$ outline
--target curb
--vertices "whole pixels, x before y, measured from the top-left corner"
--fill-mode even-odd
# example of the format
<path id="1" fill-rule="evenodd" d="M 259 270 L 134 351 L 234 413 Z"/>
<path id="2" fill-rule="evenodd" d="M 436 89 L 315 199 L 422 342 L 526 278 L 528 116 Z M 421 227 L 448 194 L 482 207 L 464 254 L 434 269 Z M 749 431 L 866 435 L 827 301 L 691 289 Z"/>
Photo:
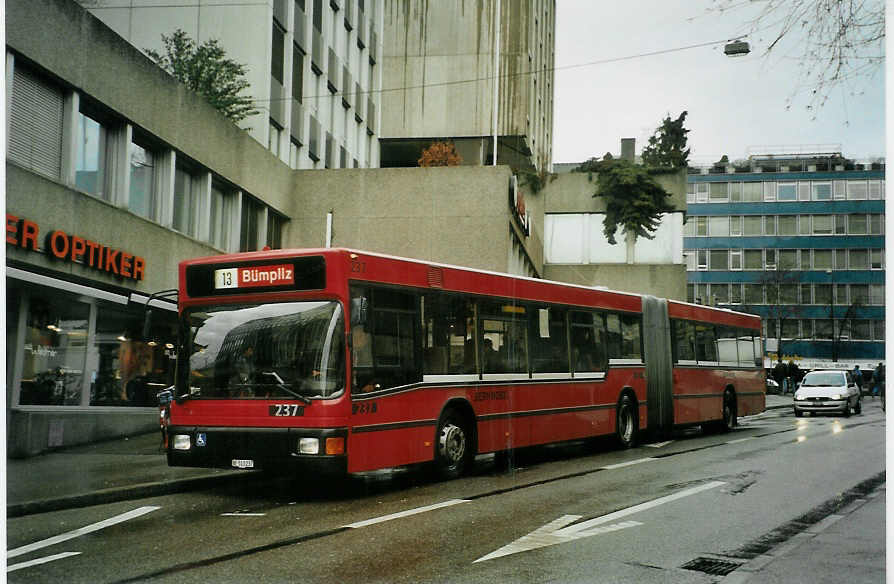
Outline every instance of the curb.
<path id="1" fill-rule="evenodd" d="M 195 490 L 219 484 L 246 480 L 256 474 L 239 472 L 229 474 L 145 483 L 123 487 L 103 489 L 83 494 L 31 501 L 7 505 L 7 518 L 12 518 L 47 512 L 102 504 Z"/>

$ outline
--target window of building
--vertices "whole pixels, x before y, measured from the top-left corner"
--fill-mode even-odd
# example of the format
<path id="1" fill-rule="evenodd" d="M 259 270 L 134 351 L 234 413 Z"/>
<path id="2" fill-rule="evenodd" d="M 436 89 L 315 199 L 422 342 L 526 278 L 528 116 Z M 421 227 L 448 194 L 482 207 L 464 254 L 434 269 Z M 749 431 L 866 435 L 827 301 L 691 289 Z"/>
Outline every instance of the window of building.
<path id="1" fill-rule="evenodd" d="M 798 217 L 799 229 L 799 235 L 811 235 L 811 215 L 802 215 Z"/>
<path id="2" fill-rule="evenodd" d="M 286 219 L 281 215 L 272 211 L 268 211 L 266 241 L 266 245 L 273 249 L 282 249 L 282 229 Z"/>
<path id="3" fill-rule="evenodd" d="M 236 201 L 236 194 L 221 184 L 212 182 L 211 193 L 210 224 L 210 243 L 217 248 L 225 251 L 229 251 L 233 217 Z"/>
<path id="4" fill-rule="evenodd" d="M 743 216 L 743 231 L 745 236 L 755 236 L 763 234 L 763 216 Z"/>
<path id="5" fill-rule="evenodd" d="M 763 269 L 763 263 L 762 250 L 758 249 L 746 249 L 744 252 L 744 269 L 749 270 L 759 270 Z"/>
<path id="6" fill-rule="evenodd" d="M 173 217 L 173 229 L 190 236 L 195 236 L 197 229 L 197 214 L 199 181 L 198 176 L 194 175 L 191 170 L 178 164 L 175 171 Z"/>
<path id="7" fill-rule="evenodd" d="M 763 186 L 761 182 L 746 182 L 742 184 L 742 198 L 743 202 L 758 202 L 763 200 Z"/>
<path id="8" fill-rule="evenodd" d="M 707 250 L 697 250 L 697 270 L 708 270 L 708 254 Z"/>
<path id="9" fill-rule="evenodd" d="M 877 320 L 873 322 L 873 329 L 874 339 L 878 341 L 885 341 L 885 334 L 886 324 L 884 320 Z"/>
<path id="10" fill-rule="evenodd" d="M 700 203 L 704 202 L 708 202 L 709 196 L 709 183 L 696 183 L 696 200 Z"/>
<path id="11" fill-rule="evenodd" d="M 847 233 L 847 215 L 834 215 L 834 233 L 837 235 L 843 235 Z"/>
<path id="12" fill-rule="evenodd" d="M 303 81 L 304 59 L 305 54 L 297 45 L 293 45 L 293 51 L 292 74 L 292 87 L 291 85 L 292 98 L 299 103 L 302 103 L 303 95 Z"/>
<path id="13" fill-rule="evenodd" d="M 844 270 L 848 269 L 847 262 L 847 250 L 839 249 L 834 251 L 835 261 L 834 270 Z"/>
<path id="14" fill-rule="evenodd" d="M 812 182 L 812 197 L 814 201 L 827 201 L 832 200 L 832 184 L 829 182 Z"/>
<path id="15" fill-rule="evenodd" d="M 697 236 L 708 236 L 708 217 L 695 217 L 695 232 Z"/>
<path id="16" fill-rule="evenodd" d="M 831 284 L 814 284 L 814 303 L 817 305 L 822 305 L 829 306 L 832 302 L 832 288 Z"/>
<path id="17" fill-rule="evenodd" d="M 76 146 L 77 150 L 75 183 L 78 188 L 99 198 L 110 201 L 110 192 L 106 185 L 106 169 L 108 165 L 108 128 L 91 116 L 81 111 L 78 116 L 78 123 L 76 139 Z"/>
<path id="18" fill-rule="evenodd" d="M 802 304 L 812 304 L 812 284 L 800 284 L 800 296 Z"/>
<path id="19" fill-rule="evenodd" d="M 729 227 L 729 216 L 712 216 L 708 218 L 708 235 L 715 237 L 724 237 L 729 236 L 730 232 Z"/>
<path id="20" fill-rule="evenodd" d="M 777 249 L 765 249 L 764 252 L 764 269 L 775 270 L 777 266 Z"/>
<path id="21" fill-rule="evenodd" d="M 743 266 L 742 263 L 742 249 L 735 249 L 729 251 L 729 266 L 730 270 L 741 270 Z"/>
<path id="22" fill-rule="evenodd" d="M 851 284 L 849 292 L 850 294 L 850 303 L 858 305 L 867 305 L 870 303 L 869 288 L 869 284 Z"/>
<path id="23" fill-rule="evenodd" d="M 779 182 L 777 188 L 777 201 L 797 201 L 798 197 L 797 182 Z"/>
<path id="24" fill-rule="evenodd" d="M 731 202 L 742 202 L 742 182 L 736 182 L 734 183 L 729 183 L 729 194 Z"/>
<path id="25" fill-rule="evenodd" d="M 777 189 L 777 183 L 772 181 L 768 181 L 763 183 L 763 201 L 776 201 Z"/>
<path id="26" fill-rule="evenodd" d="M 285 31 L 275 19 L 272 24 L 271 65 L 271 75 L 280 85 L 284 85 L 284 63 L 285 41 Z"/>
<path id="27" fill-rule="evenodd" d="M 832 340 L 834 335 L 833 330 L 833 321 L 830 319 L 814 319 L 815 337 L 818 340 Z"/>
<path id="28" fill-rule="evenodd" d="M 275 122 L 271 119 L 269 122 L 268 143 L 268 148 L 274 156 L 279 156 L 280 152 L 280 146 L 282 134 L 282 128 Z"/>
<path id="29" fill-rule="evenodd" d="M 868 183 L 868 195 L 869 199 L 874 200 L 878 200 L 883 198 L 883 191 L 882 187 L 883 181 L 875 180 L 869 180 Z"/>
<path id="30" fill-rule="evenodd" d="M 710 250 L 710 269 L 717 271 L 729 271 L 729 254 L 728 250 Z"/>
<path id="31" fill-rule="evenodd" d="M 801 338 L 800 323 L 799 319 L 788 318 L 781 321 L 780 337 L 784 339 L 796 339 Z"/>
<path id="32" fill-rule="evenodd" d="M 799 250 L 791 249 L 782 249 L 777 251 L 778 269 L 783 270 L 796 270 L 800 269 L 799 258 Z"/>
<path id="33" fill-rule="evenodd" d="M 742 236 L 742 216 L 731 216 L 730 219 L 730 236 Z"/>
<path id="34" fill-rule="evenodd" d="M 847 181 L 841 180 L 836 180 L 832 182 L 833 186 L 833 198 L 836 200 L 846 200 Z"/>
<path id="35" fill-rule="evenodd" d="M 867 181 L 863 180 L 849 180 L 847 183 L 847 200 L 864 200 L 868 198 L 868 188 Z"/>
<path id="36" fill-rule="evenodd" d="M 258 249 L 260 214 L 262 210 L 262 205 L 252 198 L 243 194 L 242 201 L 242 209 L 240 221 L 240 244 L 239 251 L 255 251 Z"/>
<path id="37" fill-rule="evenodd" d="M 93 350 L 97 358 L 97 365 L 90 384 L 90 405 L 107 406 L 157 407 L 157 392 L 171 384 L 174 378 L 175 361 L 169 357 L 176 338 L 176 319 L 173 312 L 154 310 L 150 338 L 141 339 L 143 320 L 141 312 L 130 312 L 109 307 L 101 306 L 97 313 Z"/>
<path id="38" fill-rule="evenodd" d="M 776 216 L 764 216 L 764 233 L 767 235 L 776 235 Z"/>
<path id="39" fill-rule="evenodd" d="M 156 199 L 156 177 L 157 173 L 156 166 L 157 155 L 149 146 L 135 138 L 131 143 L 130 154 L 130 177 L 128 207 L 132 212 L 149 219 L 155 219 Z"/>
<path id="40" fill-rule="evenodd" d="M 294 169 L 298 169 L 300 164 L 300 150 L 301 146 L 294 140 L 290 140 L 289 147 L 289 163 L 290 167 Z"/>
<path id="41" fill-rule="evenodd" d="M 877 214 L 869 215 L 869 233 L 873 235 L 880 235 L 884 233 L 884 216 Z"/>
<path id="42" fill-rule="evenodd" d="M 687 183 L 687 200 L 686 198 L 687 203 L 696 203 L 696 183 Z"/>
<path id="43" fill-rule="evenodd" d="M 777 222 L 778 226 L 778 235 L 785 236 L 798 235 L 798 215 L 780 215 Z"/>
<path id="44" fill-rule="evenodd" d="M 729 304 L 729 286 L 726 284 L 711 284 L 710 291 L 714 305 Z"/>
<path id="45" fill-rule="evenodd" d="M 848 252 L 848 265 L 850 270 L 865 270 L 870 268 L 869 261 L 869 250 L 865 249 L 850 249 Z"/>
<path id="46" fill-rule="evenodd" d="M 811 191 L 809 182 L 798 182 L 799 200 L 801 201 L 810 201 Z"/>
<path id="47" fill-rule="evenodd" d="M 851 214 L 847 216 L 847 233 L 851 235 L 864 235 L 868 233 L 868 227 L 867 216 L 864 214 Z"/>
<path id="48" fill-rule="evenodd" d="M 876 270 L 881 270 L 885 268 L 884 255 L 885 249 L 870 249 L 870 259 L 871 269 Z"/>
<path id="49" fill-rule="evenodd" d="M 774 339 L 778 338 L 779 331 L 777 319 L 771 318 L 766 318 L 768 319 L 763 319 L 762 326 L 765 337 Z"/>
<path id="50" fill-rule="evenodd" d="M 696 285 L 695 292 L 695 302 L 699 304 L 708 304 L 710 301 L 708 290 L 708 284 L 701 283 Z"/>
<path id="51" fill-rule="evenodd" d="M 723 182 L 721 183 L 710 183 L 709 192 L 710 202 L 726 202 L 729 198 L 729 190 L 728 183 Z"/>
<path id="52" fill-rule="evenodd" d="M 815 249 L 813 252 L 813 269 L 819 270 L 833 269 L 833 250 L 825 250 Z"/>
<path id="53" fill-rule="evenodd" d="M 795 304 L 799 304 L 799 298 L 800 286 L 797 284 L 780 284 L 778 287 L 778 300 L 779 304 L 785 304 L 790 305 Z"/>
<path id="54" fill-rule="evenodd" d="M 78 301 L 70 294 L 56 293 L 48 290 L 45 296 L 31 296 L 26 319 L 22 370 L 19 403 L 23 405 L 81 405 L 86 361 L 88 324 L 90 309 L 89 305 Z"/>
<path id="55" fill-rule="evenodd" d="M 744 304 L 764 304 L 763 286 L 760 284 L 744 284 Z"/>
<path id="56" fill-rule="evenodd" d="M 875 305 L 879 305 L 883 306 L 885 303 L 885 284 L 870 284 L 869 297 L 870 304 Z"/>
<path id="57" fill-rule="evenodd" d="M 735 283 L 730 285 L 729 290 L 729 302 L 732 304 L 742 304 L 742 284 Z"/>
<path id="58" fill-rule="evenodd" d="M 833 233 L 834 217 L 833 215 L 814 215 L 812 218 L 812 229 L 814 235 L 830 235 Z"/>
<path id="59" fill-rule="evenodd" d="M 47 82 L 41 77 L 24 68 L 16 61 L 13 71 L 12 94 L 7 112 L 8 118 L 7 155 L 9 160 L 21 166 L 52 178 L 59 179 L 61 172 L 63 113 L 63 92 L 56 86 Z"/>
<path id="60" fill-rule="evenodd" d="M 854 319 L 851 323 L 850 332 L 852 340 L 872 340 L 872 326 L 870 320 L 862 319 Z"/>

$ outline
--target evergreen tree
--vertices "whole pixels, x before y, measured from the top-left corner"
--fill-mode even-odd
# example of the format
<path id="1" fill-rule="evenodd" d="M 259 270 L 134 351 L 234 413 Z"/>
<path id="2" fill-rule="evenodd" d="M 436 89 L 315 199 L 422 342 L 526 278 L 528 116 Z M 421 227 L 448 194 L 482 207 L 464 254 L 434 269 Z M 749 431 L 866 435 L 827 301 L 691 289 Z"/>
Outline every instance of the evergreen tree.
<path id="1" fill-rule="evenodd" d="M 205 97 L 210 104 L 235 123 L 258 112 L 250 98 L 239 94 L 250 85 L 245 78 L 247 71 L 246 66 L 226 57 L 226 53 L 215 38 L 198 45 L 181 29 L 177 29 L 170 35 L 162 35 L 164 54 L 146 48 L 146 53 L 160 66 L 193 91 Z"/>
<path id="2" fill-rule="evenodd" d="M 642 160 L 645 165 L 655 167 L 669 167 L 678 168 L 687 166 L 690 149 L 686 147 L 688 130 L 683 125 L 688 112 L 684 111 L 673 121 L 668 114 L 648 141 L 648 145 L 643 149 Z"/>

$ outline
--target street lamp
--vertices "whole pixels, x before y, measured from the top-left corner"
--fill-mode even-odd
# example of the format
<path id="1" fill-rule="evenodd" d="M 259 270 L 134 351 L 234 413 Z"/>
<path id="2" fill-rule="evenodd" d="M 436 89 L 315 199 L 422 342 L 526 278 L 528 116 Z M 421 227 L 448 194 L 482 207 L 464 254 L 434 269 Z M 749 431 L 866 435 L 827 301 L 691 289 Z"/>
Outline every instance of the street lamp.
<path id="1" fill-rule="evenodd" d="M 837 338 L 835 334 L 834 304 L 835 294 L 835 286 L 833 274 L 833 269 L 827 269 L 825 273 L 829 276 L 830 284 L 830 314 L 832 338 L 832 359 L 833 363 L 836 363 L 838 358 L 837 351 Z"/>
<path id="2" fill-rule="evenodd" d="M 739 40 L 737 40 L 727 43 L 724 47 L 724 54 L 730 57 L 737 57 L 744 56 L 750 53 L 750 47 L 748 42 Z"/>

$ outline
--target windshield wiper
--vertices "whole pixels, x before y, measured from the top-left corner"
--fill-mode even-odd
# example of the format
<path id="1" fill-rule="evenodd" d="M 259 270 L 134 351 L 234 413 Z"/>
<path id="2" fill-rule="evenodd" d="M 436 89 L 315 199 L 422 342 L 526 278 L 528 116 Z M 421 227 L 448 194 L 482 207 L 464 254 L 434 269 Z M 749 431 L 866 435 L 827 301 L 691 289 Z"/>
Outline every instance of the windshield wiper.
<path id="1" fill-rule="evenodd" d="M 262 371 L 260 375 L 265 375 L 272 376 L 276 381 L 276 387 L 286 392 L 306 404 L 311 404 L 312 400 L 291 390 L 285 383 L 283 379 L 274 371 Z"/>

